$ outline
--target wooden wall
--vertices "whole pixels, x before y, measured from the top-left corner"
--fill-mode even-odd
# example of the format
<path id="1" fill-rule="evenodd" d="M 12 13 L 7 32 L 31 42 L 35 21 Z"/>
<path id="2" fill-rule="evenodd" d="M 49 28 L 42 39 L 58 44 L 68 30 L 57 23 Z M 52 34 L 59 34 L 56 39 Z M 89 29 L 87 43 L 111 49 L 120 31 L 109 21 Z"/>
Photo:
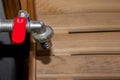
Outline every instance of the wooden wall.
<path id="1" fill-rule="evenodd" d="M 35 0 L 35 4 L 37 12 L 38 13 L 40 13 L 37 15 L 42 14 L 57 14 L 72 13 L 87 12 L 120 12 L 120 1 L 118 0 L 68 0 L 70 1 L 66 0 Z"/>
<path id="2" fill-rule="evenodd" d="M 51 50 L 47 51 L 44 51 L 40 49 L 39 45 L 37 45 L 37 53 L 35 66 L 36 76 L 35 78 L 38 80 L 70 80 L 91 79 L 103 79 L 101 80 L 108 79 L 120 79 L 119 61 L 120 55 L 119 57 L 120 51 L 120 37 L 119 39 L 120 31 L 119 33 L 120 27 L 120 1 L 118 0 L 35 0 L 35 7 L 36 19 L 39 20 L 44 21 L 46 25 L 51 25 L 54 31 L 54 35 L 52 39 L 53 46 Z M 104 31 L 102 32 L 88 32 L 92 30 L 100 30 Z M 114 30 L 114 29 L 119 31 L 115 32 L 104 32 L 105 31 L 109 30 Z M 85 33 L 81 33 L 79 32 L 89 31 Z"/>

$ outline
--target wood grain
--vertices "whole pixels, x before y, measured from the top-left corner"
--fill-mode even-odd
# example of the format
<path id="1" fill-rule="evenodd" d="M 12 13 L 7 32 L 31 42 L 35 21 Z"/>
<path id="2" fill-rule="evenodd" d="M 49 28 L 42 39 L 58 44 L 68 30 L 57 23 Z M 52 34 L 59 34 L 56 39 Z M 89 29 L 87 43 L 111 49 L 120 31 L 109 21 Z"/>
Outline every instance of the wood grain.
<path id="1" fill-rule="evenodd" d="M 36 69 L 36 60 L 35 62 L 36 58 L 36 43 L 31 37 L 30 41 L 31 40 L 30 50 L 29 57 L 29 69 L 28 67 L 29 70 L 28 75 L 29 73 L 28 78 L 28 80 L 35 80 L 36 74 L 35 76 L 36 71 L 35 67 Z"/>
<path id="2" fill-rule="evenodd" d="M 4 8 L 5 14 L 7 19 L 12 19 L 18 15 L 18 12 L 21 8 L 19 0 L 2 0 Z"/>
<path id="3" fill-rule="evenodd" d="M 40 78 L 49 78 L 47 79 L 56 78 L 71 78 L 88 79 L 115 79 L 120 78 L 120 65 L 119 60 L 120 62 L 120 56 L 118 55 L 82 55 L 80 56 L 49 56 L 50 60 L 47 64 L 46 62 L 45 64 L 45 60 L 47 62 L 48 56 L 37 57 L 36 64 L 36 74 L 37 80 L 40 80 Z"/>
<path id="4" fill-rule="evenodd" d="M 48 25 L 52 26 L 53 29 L 55 34 L 57 33 L 61 33 L 76 32 L 88 31 L 103 30 L 103 31 L 106 30 L 120 30 L 120 13 L 75 13 L 77 14 L 73 13 L 75 14 L 70 14 L 54 15 L 37 15 L 37 20 L 41 20 L 45 22 L 46 25 Z"/>
<path id="5" fill-rule="evenodd" d="M 26 10 L 26 12 L 28 8 L 27 5 L 28 5 L 27 0 L 20 0 L 21 5 L 21 9 Z"/>
<path id="6" fill-rule="evenodd" d="M 119 39 L 120 32 L 113 32 L 91 33 L 86 33 L 70 34 L 67 33 L 71 32 L 76 32 L 94 30 L 115 30 L 113 29 L 119 30 L 120 28 L 120 18 L 119 20 L 120 14 L 120 1 L 116 0 L 68 0 L 70 1 L 64 0 L 35 0 L 35 11 L 37 18 L 37 20 L 41 20 L 45 22 L 46 25 L 50 25 L 53 29 L 55 34 L 52 40 L 53 44 L 53 46 L 51 50 L 49 50 L 45 51 L 41 50 L 39 44 L 37 47 L 37 57 L 33 59 L 34 63 L 30 65 L 36 65 L 31 68 L 31 69 L 36 71 L 33 71 L 34 77 L 34 79 L 41 80 L 71 80 L 90 79 L 109 79 L 120 79 L 120 68 L 119 70 L 120 65 L 119 60 L 120 62 L 120 37 Z M 50 56 L 45 56 L 47 54 Z M 83 55 L 80 54 L 85 54 Z"/>
<path id="7" fill-rule="evenodd" d="M 30 19 L 32 20 L 36 20 L 36 18 L 35 11 L 36 13 L 35 9 L 35 5 L 34 0 L 27 0 L 27 3 L 28 11 L 30 14 Z"/>
<path id="8" fill-rule="evenodd" d="M 42 51 L 39 46 L 38 44 L 37 50 L 37 54 L 40 55 L 46 54 L 53 55 L 67 55 L 82 54 L 101 54 L 99 55 L 104 54 L 120 54 L 120 38 L 118 37 L 120 34 L 119 32 L 110 32 L 106 33 L 87 33 L 83 34 L 85 33 L 81 34 L 55 34 L 52 40 L 53 45 L 51 51 L 49 52 Z"/>
<path id="9" fill-rule="evenodd" d="M 112 32 L 94 33 L 84 33 L 70 34 L 67 33 L 71 32 L 77 32 L 86 31 L 105 30 L 120 30 L 120 18 L 119 20 L 120 13 L 80 13 L 78 14 L 69 14 L 45 15 L 38 16 L 38 19 L 36 20 L 42 20 L 47 24 L 45 25 L 49 24 L 53 28 L 54 32 L 53 41 L 52 39 L 53 45 L 51 51 L 47 52 L 46 50 L 46 52 L 39 49 L 39 45 L 38 48 L 38 52 L 37 50 L 38 55 L 45 53 L 51 54 L 54 55 L 62 55 L 79 54 L 119 54 L 120 52 L 120 38 L 118 37 L 120 34 L 120 32 Z M 66 45 L 63 45 L 64 44 Z"/>
<path id="10" fill-rule="evenodd" d="M 70 1 L 66 0 L 35 0 L 35 5 L 36 3 L 35 8 L 37 12 L 37 15 L 44 14 L 61 14 L 72 13 L 87 12 L 120 12 L 120 1 L 118 0 L 68 0 Z"/>
<path id="11" fill-rule="evenodd" d="M 21 9 L 25 10 L 30 14 L 30 18 L 31 20 L 35 20 L 36 19 L 35 14 L 35 9 L 34 4 L 35 6 L 34 1 L 35 0 L 20 0 L 21 5 Z"/>

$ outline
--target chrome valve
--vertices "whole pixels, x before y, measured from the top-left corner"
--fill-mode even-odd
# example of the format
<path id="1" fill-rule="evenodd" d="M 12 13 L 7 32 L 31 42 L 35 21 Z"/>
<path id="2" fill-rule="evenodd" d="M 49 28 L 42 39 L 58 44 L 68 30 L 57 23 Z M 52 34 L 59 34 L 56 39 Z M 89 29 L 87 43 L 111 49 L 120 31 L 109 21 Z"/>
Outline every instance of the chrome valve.
<path id="1" fill-rule="evenodd" d="M 21 9 L 18 13 L 18 17 L 16 19 L 12 20 L 0 20 L 0 32 L 12 32 L 13 40 L 14 41 L 19 43 L 23 43 L 22 42 L 24 39 L 25 33 L 28 32 L 32 31 L 33 32 L 32 35 L 34 38 L 36 42 L 40 43 L 41 47 L 44 49 L 50 49 L 50 48 L 52 44 L 51 45 L 51 40 L 53 33 L 53 31 L 51 27 L 44 24 L 43 22 L 39 21 L 33 21 L 29 19 L 29 15 L 26 11 L 22 10 Z M 19 40 L 20 39 L 22 40 Z"/>

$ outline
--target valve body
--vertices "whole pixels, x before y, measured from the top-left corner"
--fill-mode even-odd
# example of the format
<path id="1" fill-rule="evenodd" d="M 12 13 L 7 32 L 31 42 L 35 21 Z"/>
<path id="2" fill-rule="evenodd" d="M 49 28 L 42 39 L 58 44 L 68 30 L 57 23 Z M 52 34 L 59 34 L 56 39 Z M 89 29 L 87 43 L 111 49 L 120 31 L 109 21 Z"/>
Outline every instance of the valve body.
<path id="1" fill-rule="evenodd" d="M 51 40 L 53 33 L 53 31 L 51 27 L 50 26 L 46 26 L 42 21 L 35 21 L 29 20 L 29 14 L 25 11 L 21 10 L 18 12 L 18 16 L 20 17 L 24 17 L 27 18 L 26 28 L 27 32 L 33 31 L 31 32 L 33 32 L 32 35 L 37 42 L 40 43 L 41 47 L 44 49 L 50 49 L 51 45 Z M 12 32 L 14 27 L 13 28 L 14 24 L 14 20 L 0 20 L 0 32 Z"/>

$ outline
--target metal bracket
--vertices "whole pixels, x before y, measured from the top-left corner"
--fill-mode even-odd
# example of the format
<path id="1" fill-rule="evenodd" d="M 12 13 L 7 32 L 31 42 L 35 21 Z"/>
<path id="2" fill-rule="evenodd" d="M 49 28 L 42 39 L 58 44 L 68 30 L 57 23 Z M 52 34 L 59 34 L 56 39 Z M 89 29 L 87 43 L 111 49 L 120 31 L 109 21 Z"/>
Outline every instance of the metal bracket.
<path id="1" fill-rule="evenodd" d="M 29 19 L 29 15 L 26 11 L 22 10 L 21 9 L 18 13 L 19 18 L 20 17 L 24 17 L 27 18 L 27 22 L 26 27 L 27 32 L 33 31 L 33 34 L 32 35 L 37 42 L 40 43 L 41 47 L 44 49 L 50 49 L 50 48 L 52 44 L 51 43 L 51 39 L 53 35 L 53 31 L 51 27 L 44 24 L 43 22 L 39 21 L 33 21 Z M 13 30 L 14 20 L 0 20 L 0 32 L 11 32 Z"/>

